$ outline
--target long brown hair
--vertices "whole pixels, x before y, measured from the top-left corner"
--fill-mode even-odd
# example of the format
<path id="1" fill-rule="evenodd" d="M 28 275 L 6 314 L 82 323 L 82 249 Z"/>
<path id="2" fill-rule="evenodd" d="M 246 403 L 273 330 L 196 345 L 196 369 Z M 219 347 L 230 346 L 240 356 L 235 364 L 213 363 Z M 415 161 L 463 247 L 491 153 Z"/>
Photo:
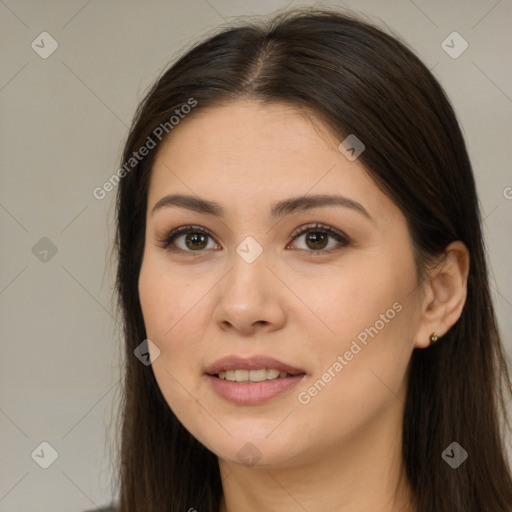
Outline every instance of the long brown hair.
<path id="1" fill-rule="evenodd" d="M 367 146 L 359 158 L 379 187 L 396 203 L 407 219 L 420 277 L 430 261 L 441 254 L 450 242 L 461 239 L 467 246 L 471 256 L 467 298 L 460 319 L 438 343 L 426 349 L 414 349 L 409 366 L 408 389 L 403 422 L 403 466 L 417 502 L 417 512 L 510 512 L 512 505 L 512 478 L 505 453 L 504 424 L 511 429 L 505 406 L 505 392 L 512 394 L 512 388 L 489 290 L 487 267 L 475 183 L 464 140 L 453 110 L 437 80 L 405 44 L 371 24 L 339 11 L 303 9 L 285 13 L 263 23 L 252 21 L 225 29 L 192 48 L 159 77 L 138 108 L 121 158 L 125 170 L 118 184 L 116 246 L 118 257 L 116 288 L 123 317 L 125 344 L 125 366 L 119 470 L 120 512 L 162 512 L 190 510 L 217 512 L 222 491 L 217 456 L 203 446 L 183 427 L 164 399 L 152 371 L 134 356 L 134 349 L 147 338 L 138 295 L 138 281 L 144 247 L 148 187 L 151 168 L 162 137 L 155 137 L 155 128 L 164 126 L 166 137 L 173 137 L 171 117 L 176 111 L 187 112 L 184 106 L 196 102 L 189 116 L 209 106 L 243 97 L 265 102 L 285 102 L 312 110 L 342 139 L 353 133 Z M 440 455 L 454 440 L 468 452 L 468 459 L 455 470 Z M 145 156 L 126 165 L 150 139 L 156 144 Z"/>

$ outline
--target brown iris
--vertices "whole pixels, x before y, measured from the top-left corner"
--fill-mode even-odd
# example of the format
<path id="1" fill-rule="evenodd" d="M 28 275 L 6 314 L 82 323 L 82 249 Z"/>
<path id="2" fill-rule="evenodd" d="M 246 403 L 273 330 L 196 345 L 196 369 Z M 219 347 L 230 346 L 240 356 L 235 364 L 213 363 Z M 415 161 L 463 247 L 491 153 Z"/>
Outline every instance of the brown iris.
<path id="1" fill-rule="evenodd" d="M 312 231 L 306 235 L 306 242 L 310 248 L 320 250 L 324 248 L 328 239 L 328 235 L 326 233 L 318 232 L 314 232 Z M 309 245 L 308 242 L 312 242 L 313 245 Z"/>
<path id="2" fill-rule="evenodd" d="M 205 248 L 207 244 L 207 240 L 208 236 L 204 234 L 200 233 L 194 233 L 190 234 L 187 234 L 185 240 L 186 245 L 190 249 L 201 249 Z M 205 245 L 199 245 L 198 242 L 203 244 Z"/>

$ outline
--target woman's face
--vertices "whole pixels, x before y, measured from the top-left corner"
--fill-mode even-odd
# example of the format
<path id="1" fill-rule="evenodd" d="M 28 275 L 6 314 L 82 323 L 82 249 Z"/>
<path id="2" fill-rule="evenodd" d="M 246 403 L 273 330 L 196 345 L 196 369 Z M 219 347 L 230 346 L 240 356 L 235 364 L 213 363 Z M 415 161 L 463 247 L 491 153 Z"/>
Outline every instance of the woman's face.
<path id="1" fill-rule="evenodd" d="M 406 387 L 406 372 L 420 322 L 421 288 L 417 282 L 411 242 L 404 214 L 371 180 L 358 159 L 337 149 L 341 142 L 315 118 L 287 105 L 263 105 L 254 101 L 241 101 L 201 111 L 177 125 L 156 157 L 150 181 L 144 254 L 139 283 L 140 298 L 148 337 L 160 352 L 152 351 L 154 375 L 168 404 L 188 431 L 222 459 L 252 465 L 283 467 L 329 456 L 334 448 L 345 446 L 364 435 L 367 443 L 383 427 L 399 435 Z M 163 242 L 174 229 L 188 226 L 165 248 Z M 161 200 L 174 195 L 187 196 L 178 200 Z M 325 203 L 326 196 L 338 199 Z"/>

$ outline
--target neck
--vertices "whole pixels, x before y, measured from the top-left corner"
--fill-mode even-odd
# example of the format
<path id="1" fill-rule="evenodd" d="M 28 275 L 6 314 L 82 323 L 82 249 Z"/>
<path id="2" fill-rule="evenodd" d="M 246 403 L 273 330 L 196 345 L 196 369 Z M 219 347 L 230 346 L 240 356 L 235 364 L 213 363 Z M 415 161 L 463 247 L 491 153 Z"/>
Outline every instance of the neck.
<path id="1" fill-rule="evenodd" d="M 223 494 L 219 512 L 257 512 L 263 510 L 270 512 L 295 512 L 302 509 L 311 512 L 358 512 L 365 509 L 374 512 L 416 512 L 410 487 L 405 474 L 401 480 L 402 462 L 402 433 L 403 403 L 399 400 L 370 425 L 361 428 L 348 438 L 343 439 L 338 446 L 320 446 L 314 453 L 286 466 L 248 467 L 219 458 L 220 473 L 223 483 Z"/>

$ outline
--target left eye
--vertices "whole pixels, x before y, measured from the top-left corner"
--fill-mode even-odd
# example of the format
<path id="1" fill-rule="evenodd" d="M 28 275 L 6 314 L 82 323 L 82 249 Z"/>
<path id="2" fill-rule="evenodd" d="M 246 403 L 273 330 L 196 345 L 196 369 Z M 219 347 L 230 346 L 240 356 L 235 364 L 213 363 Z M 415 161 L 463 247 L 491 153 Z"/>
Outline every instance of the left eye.
<path id="1" fill-rule="evenodd" d="M 303 236 L 307 248 L 298 248 L 303 250 L 314 249 L 307 252 L 326 253 L 332 252 L 342 247 L 347 246 L 350 242 L 347 236 L 330 227 L 319 224 L 314 224 L 316 225 L 301 227 L 293 236 L 293 241 Z M 334 238 L 338 243 L 333 245 L 335 247 L 325 248 L 328 244 L 329 238 Z"/>
<path id="2" fill-rule="evenodd" d="M 328 253 L 350 244 L 350 240 L 347 236 L 328 226 L 317 224 L 300 227 L 292 236 L 293 242 L 303 236 L 306 247 L 299 247 L 300 250 L 316 253 Z M 159 246 L 172 251 L 193 252 L 202 252 L 203 249 L 212 249 L 212 247 L 208 247 L 208 238 L 215 244 L 210 233 L 202 228 L 194 226 L 183 226 L 174 230 L 161 240 L 159 240 Z M 329 238 L 335 239 L 337 243 L 327 249 Z M 181 246 L 178 242 L 185 242 Z"/>

